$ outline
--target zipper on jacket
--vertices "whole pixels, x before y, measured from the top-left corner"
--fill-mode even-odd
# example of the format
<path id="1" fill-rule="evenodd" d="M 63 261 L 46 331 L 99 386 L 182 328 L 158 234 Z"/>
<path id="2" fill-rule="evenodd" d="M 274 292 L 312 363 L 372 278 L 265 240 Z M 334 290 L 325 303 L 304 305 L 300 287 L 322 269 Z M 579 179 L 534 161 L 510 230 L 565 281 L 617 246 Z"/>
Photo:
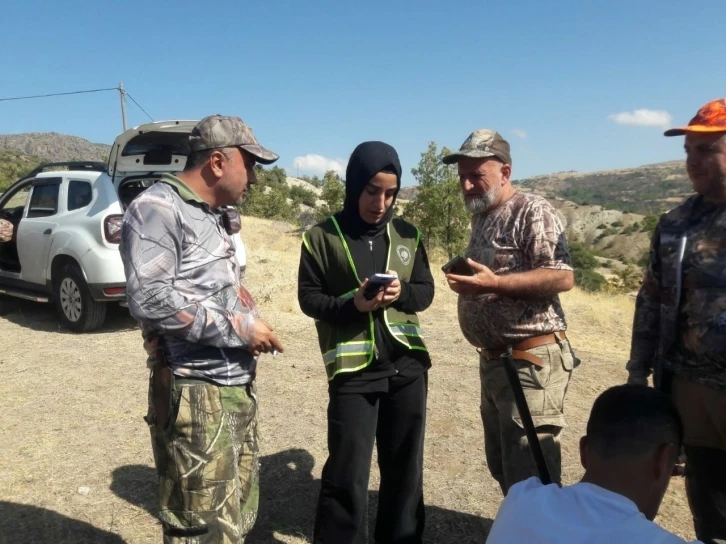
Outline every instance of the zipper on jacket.
<path id="1" fill-rule="evenodd" d="M 377 269 L 375 259 L 375 255 L 374 251 L 373 246 L 374 243 L 372 239 L 368 241 L 369 247 L 373 261 L 373 265 L 374 273 L 376 273 Z"/>

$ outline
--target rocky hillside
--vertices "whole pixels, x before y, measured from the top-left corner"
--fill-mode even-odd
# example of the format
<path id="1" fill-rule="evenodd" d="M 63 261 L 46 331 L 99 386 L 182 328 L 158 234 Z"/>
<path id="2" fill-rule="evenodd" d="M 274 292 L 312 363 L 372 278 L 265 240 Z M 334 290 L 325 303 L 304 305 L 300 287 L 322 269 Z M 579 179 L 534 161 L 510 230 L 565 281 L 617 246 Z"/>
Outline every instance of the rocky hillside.
<path id="1" fill-rule="evenodd" d="M 111 145 L 94 143 L 79 137 L 60 134 L 51 132 L 52 133 L 29 133 L 10 135 L 0 135 L 0 149 L 11 149 L 20 151 L 27 155 L 38 157 L 50 162 L 74 160 L 80 159 L 98 161 L 105 161 L 110 151 Z"/>
<path id="2" fill-rule="evenodd" d="M 0 135 L 0 194 L 11 184 L 19 179 L 41 163 L 79 160 L 105 161 L 110 151 L 111 145 L 94 143 L 79 137 L 53 133 L 26 133 L 10 135 Z"/>
<path id="3" fill-rule="evenodd" d="M 12 149 L 0 149 L 0 194 L 11 184 L 25 175 L 44 161 L 40 158 L 26 154 L 20 151 Z"/>
<path id="4" fill-rule="evenodd" d="M 544 196 L 554 204 L 566 226 L 568 237 L 596 250 L 600 255 L 620 261 L 637 263 L 647 251 L 649 242 L 649 227 L 654 215 L 677 204 L 691 191 L 683 161 L 671 161 L 634 168 L 587 173 L 565 172 L 517 180 L 513 183 L 523 190 Z M 15 135 L 0 135 L 0 191 L 42 162 L 77 159 L 104 160 L 111 149 L 109 145 L 96 144 L 82 138 L 54 133 L 28 133 Z M 312 192 L 310 204 L 321 205 L 321 189 L 300 179 L 287 177 L 285 181 L 289 187 Z M 414 199 L 418 190 L 417 186 L 402 187 L 398 200 L 401 205 Z"/>
<path id="5" fill-rule="evenodd" d="M 618 210 L 606 209 L 600 206 L 583 206 L 567 201 L 555 198 L 549 200 L 555 207 L 564 224 L 568 240 L 580 242 L 586 247 L 592 248 L 599 254 L 624 263 L 639 264 L 647 253 L 650 240 L 649 222 L 644 215 L 623 212 Z"/>
<path id="6" fill-rule="evenodd" d="M 574 202 L 580 205 L 598 205 L 605 208 L 646 215 L 657 214 L 672 208 L 693 191 L 685 169 L 685 161 L 679 160 L 642 166 L 635 168 L 585 173 L 567 172 L 538 176 L 514 181 L 516 185 L 549 198 L 557 197 Z"/>
<path id="7" fill-rule="evenodd" d="M 572 171 L 538 176 L 513 181 L 514 185 L 547 198 L 557 198 L 573 202 L 581 206 L 600 206 L 607 209 L 644 215 L 658 214 L 671 208 L 681 202 L 693 191 L 685 169 L 685 161 L 677 160 L 631 168 L 585 173 Z M 406 201 L 413 200 L 419 189 L 415 186 L 401 188 L 399 199 Z"/>
<path id="8" fill-rule="evenodd" d="M 287 185 L 291 188 L 295 187 L 299 187 L 312 192 L 319 197 L 322 193 L 322 189 L 304 180 L 298 178 L 287 176 L 286 181 Z"/>

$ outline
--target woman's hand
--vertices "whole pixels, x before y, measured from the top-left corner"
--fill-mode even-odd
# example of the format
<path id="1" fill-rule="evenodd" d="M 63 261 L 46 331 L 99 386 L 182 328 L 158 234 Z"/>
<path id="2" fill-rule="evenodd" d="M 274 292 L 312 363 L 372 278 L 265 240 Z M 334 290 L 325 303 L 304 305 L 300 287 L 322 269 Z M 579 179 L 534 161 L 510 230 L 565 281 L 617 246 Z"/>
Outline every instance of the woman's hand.
<path id="1" fill-rule="evenodd" d="M 382 301 L 381 306 L 387 306 L 391 304 L 397 300 L 400 296 L 401 292 L 401 284 L 396 272 L 391 270 L 385 272 L 396 276 L 396 279 L 386 285 L 384 291 L 383 290 L 384 295 Z"/>
<path id="2" fill-rule="evenodd" d="M 367 300 L 364 295 L 366 288 L 369 283 L 369 279 L 366 278 L 354 296 L 354 303 L 359 312 L 364 313 L 368 313 L 376 310 L 382 306 L 385 290 L 381 289 L 377 292 L 375 297 L 370 300 Z"/>

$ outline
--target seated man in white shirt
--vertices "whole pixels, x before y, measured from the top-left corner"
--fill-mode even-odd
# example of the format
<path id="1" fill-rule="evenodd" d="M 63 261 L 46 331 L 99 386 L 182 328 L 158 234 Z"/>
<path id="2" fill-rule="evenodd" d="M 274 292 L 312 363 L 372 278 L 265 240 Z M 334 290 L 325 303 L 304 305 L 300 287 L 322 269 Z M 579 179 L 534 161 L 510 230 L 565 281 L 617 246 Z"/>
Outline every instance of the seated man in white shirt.
<path id="1" fill-rule="evenodd" d="M 594 403 L 587 426 L 587 434 L 580 440 L 580 454 L 585 473 L 580 483 L 561 488 L 555 484 L 545 486 L 534 477 L 514 485 L 501 505 L 487 540 L 487 544 L 538 543 L 606 543 L 673 544 L 687 542 L 653 523 L 672 475 L 680 472 L 678 462 L 683 433 L 682 423 L 671 399 L 660 391 L 643 386 L 625 385 L 611 388 L 600 395 Z"/>

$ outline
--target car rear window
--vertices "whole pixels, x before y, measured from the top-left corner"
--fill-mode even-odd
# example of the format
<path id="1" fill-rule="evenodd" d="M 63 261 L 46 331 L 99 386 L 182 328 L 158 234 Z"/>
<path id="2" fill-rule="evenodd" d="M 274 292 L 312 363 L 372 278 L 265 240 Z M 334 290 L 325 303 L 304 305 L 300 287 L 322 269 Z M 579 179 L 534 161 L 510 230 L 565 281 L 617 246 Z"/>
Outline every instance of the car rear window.
<path id="1" fill-rule="evenodd" d="M 185 133 L 159 132 L 147 132 L 134 137 L 127 143 L 122 152 L 122 156 L 154 154 L 189 155 L 189 134 Z"/>
<path id="2" fill-rule="evenodd" d="M 91 203 L 93 194 L 92 186 L 88 181 L 70 180 L 68 187 L 67 211 L 71 211 L 85 207 Z"/>

